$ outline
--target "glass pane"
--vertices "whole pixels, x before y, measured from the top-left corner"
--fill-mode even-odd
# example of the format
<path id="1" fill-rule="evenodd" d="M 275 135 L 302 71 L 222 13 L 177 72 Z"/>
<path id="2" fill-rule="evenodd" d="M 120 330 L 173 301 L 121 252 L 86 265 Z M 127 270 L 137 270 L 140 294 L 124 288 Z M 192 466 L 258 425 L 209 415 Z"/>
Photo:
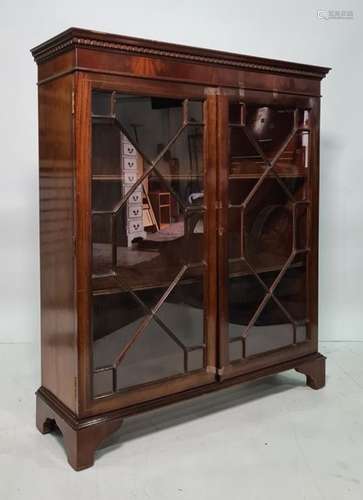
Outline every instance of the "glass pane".
<path id="1" fill-rule="evenodd" d="M 117 389 L 123 389 L 137 385 L 159 380 L 164 378 L 184 373 L 184 360 L 183 351 L 176 344 L 153 319 L 147 328 L 140 336 L 127 353 L 117 369 Z"/>
<path id="2" fill-rule="evenodd" d="M 134 144 L 143 156 L 150 161 L 155 159 L 166 147 L 170 141 L 174 138 L 180 128 L 183 126 L 184 115 L 191 124 L 202 122 L 202 102 L 190 101 L 185 105 L 183 99 L 171 99 L 145 96 L 125 95 L 116 95 L 116 116 L 123 128 L 123 130 L 129 141 Z M 181 154 L 188 154 L 188 150 L 180 147 Z M 174 158 L 173 154 L 171 150 L 167 157 Z"/>
<path id="3" fill-rule="evenodd" d="M 120 162 L 120 137 L 119 132 L 113 124 L 109 123 L 100 124 L 94 123 L 92 127 L 93 142 L 92 151 L 92 170 L 93 176 L 121 175 Z"/>
<path id="4" fill-rule="evenodd" d="M 306 129 L 308 114 L 305 110 L 245 105 L 237 102 L 230 105 L 230 156 L 228 234 L 228 262 L 229 276 L 228 293 L 229 315 L 229 354 L 232 361 L 269 351 L 303 341 L 307 338 L 306 281 L 306 257 L 308 250 L 307 227 L 307 217 L 309 206 L 306 184 L 308 176 L 308 142 Z"/>
<path id="5" fill-rule="evenodd" d="M 230 104 L 230 119 L 231 125 L 230 139 L 231 155 L 230 172 L 236 176 L 240 174 L 248 175 L 261 174 L 265 171 L 267 161 L 276 161 L 275 170 L 287 176 L 303 173 L 308 166 L 309 132 L 305 129 L 308 124 L 308 110 L 292 109 L 273 106 L 262 106 L 244 105 L 236 102 Z M 293 136 L 294 129 L 296 132 Z"/>
<path id="6" fill-rule="evenodd" d="M 96 369 L 112 365 L 118 353 L 126 344 L 131 338 L 133 333 L 147 315 L 146 311 L 138 301 L 129 293 L 112 293 L 94 296 L 93 301 L 93 340 L 94 368 Z"/>
<path id="7" fill-rule="evenodd" d="M 148 312 L 130 293 L 120 293 L 95 297 L 93 312 L 94 319 L 93 332 L 94 369 L 110 367 L 115 363 L 118 357 L 128 345 L 143 324 L 147 320 Z M 153 319 L 139 335 L 136 340 L 127 351 L 117 369 L 117 389 L 128 386 L 151 381 L 161 377 L 174 375 L 183 371 L 183 351 Z M 106 380 L 101 380 L 98 374 L 98 385 L 102 383 L 104 392 L 112 392 L 112 385 L 107 387 L 106 383 L 112 384 L 112 379 L 109 375 Z"/>
<path id="8" fill-rule="evenodd" d="M 240 276 L 230 277 L 228 290 L 229 304 L 229 332 L 230 340 L 242 338 L 258 307 L 262 302 L 265 295 L 265 290 L 261 284 L 255 276 L 246 274 L 245 276 Z"/>
<path id="9" fill-rule="evenodd" d="M 163 156 L 157 166 L 157 173 L 155 170 L 150 177 L 150 189 L 152 193 L 156 193 L 170 191 L 174 193 L 175 201 L 179 200 L 182 205 L 195 207 L 202 205 L 204 200 L 203 187 L 203 157 L 202 153 L 203 127 L 199 126 L 188 126 L 180 135 Z M 176 206 L 171 216 L 177 217 Z"/>
<path id="10" fill-rule="evenodd" d="M 244 230 L 244 245 L 245 257 L 254 267 L 259 268 L 266 266 L 282 266 L 292 252 L 293 240 L 292 230 L 293 226 L 292 221 L 292 210 L 289 202 L 289 198 L 279 184 L 273 179 L 263 181 L 256 192 L 255 196 L 251 199 L 244 211 L 243 232 Z"/>
<path id="11" fill-rule="evenodd" d="M 246 357 L 286 346 L 293 343 L 293 326 L 272 299 L 270 299 L 256 322 L 250 329 L 246 342 Z"/>
<path id="12" fill-rule="evenodd" d="M 97 115 L 111 115 L 111 92 L 94 91 L 92 94 L 92 114 Z"/>
<path id="13" fill-rule="evenodd" d="M 195 265 L 201 262 L 203 257 L 204 235 L 203 229 L 204 223 L 203 215 L 199 213 L 188 214 L 184 219 L 161 226 L 159 230 L 152 232 L 145 231 L 143 221 L 131 215 L 128 207 L 123 207 L 116 218 L 116 265 L 115 270 L 121 280 L 134 290 L 169 284 L 178 274 L 183 266 Z M 93 217 L 93 268 L 95 273 L 106 274 L 112 272 L 111 217 L 98 215 Z M 203 269 L 194 267 L 186 271 L 186 275 L 202 276 Z M 145 233 L 141 235 L 140 226 Z"/>
<path id="14" fill-rule="evenodd" d="M 93 182 L 93 210 L 111 212 L 119 207 L 115 217 L 115 236 L 117 260 L 114 264 L 119 268 L 132 268 L 132 275 L 138 282 L 138 274 L 141 281 L 149 280 L 146 276 L 148 269 L 143 269 L 144 265 L 148 266 L 151 282 L 158 274 L 170 281 L 183 264 L 200 262 L 202 258 L 202 249 L 204 238 L 204 217 L 202 212 L 204 199 L 203 187 L 202 142 L 202 127 L 187 126 L 185 130 L 177 137 L 167 152 L 160 159 L 155 170 L 151 170 L 142 183 L 137 185 L 137 181 L 150 167 L 122 132 L 118 132 L 121 148 L 119 169 L 121 173 L 117 178 L 96 176 Z M 112 213 L 96 213 L 93 218 L 93 265 L 94 273 L 106 273 L 112 270 Z M 126 196 L 127 200 L 118 207 Z"/>
<path id="15" fill-rule="evenodd" d="M 157 314 L 158 317 L 163 323 L 177 338 L 182 345 L 189 349 L 194 349 L 188 352 L 188 370 L 203 368 L 203 349 L 204 339 L 203 328 L 204 316 L 203 309 L 204 305 L 203 282 L 200 278 L 187 281 L 181 284 L 176 286 L 164 302 Z"/>
<path id="16" fill-rule="evenodd" d="M 182 107 L 183 101 L 179 99 L 166 99 L 154 98 L 146 96 L 124 95 L 118 95 L 116 99 L 116 115 L 123 128 L 123 130 L 130 142 L 134 144 L 143 156 L 150 161 L 155 159 L 160 152 L 175 135 L 182 124 L 183 112 Z"/>
<path id="17" fill-rule="evenodd" d="M 291 316 L 296 323 L 307 323 L 307 285 L 306 254 L 302 254 L 297 256 L 293 261 L 282 278 L 280 283 L 276 290 L 275 295 L 281 303 L 281 304 Z"/>
<path id="18" fill-rule="evenodd" d="M 203 102 L 109 93 L 110 108 L 115 110 L 114 116 L 94 118 L 92 150 L 93 179 L 92 186 L 93 229 L 92 238 L 93 288 L 98 295 L 93 308 L 94 328 L 94 369 L 99 370 L 101 364 L 95 352 L 104 351 L 102 362 L 109 366 L 117 362 L 116 386 L 109 390 L 119 390 L 129 386 L 151 382 L 161 378 L 203 368 L 204 364 L 204 338 L 203 289 L 205 266 L 203 262 L 204 246 L 203 133 Z M 105 315 L 113 315 L 113 300 L 119 300 L 117 317 L 121 323 L 102 333 L 102 342 L 95 334 Z M 97 371 L 94 376 L 95 396 L 103 391 L 112 378 L 109 373 Z M 149 313 L 151 320 L 126 353 L 117 358 Z M 95 105 L 94 115 L 99 115 L 99 97 Z M 119 291 L 102 299 L 107 290 Z M 97 306 L 97 299 L 106 301 L 101 308 Z M 129 314 L 128 306 L 136 315 Z"/>

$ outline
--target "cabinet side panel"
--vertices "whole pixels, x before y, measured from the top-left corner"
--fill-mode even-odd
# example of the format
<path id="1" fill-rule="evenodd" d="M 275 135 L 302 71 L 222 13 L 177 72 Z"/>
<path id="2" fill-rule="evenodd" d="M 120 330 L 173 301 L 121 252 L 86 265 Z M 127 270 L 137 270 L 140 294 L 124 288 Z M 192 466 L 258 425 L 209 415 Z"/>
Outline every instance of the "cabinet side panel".
<path id="1" fill-rule="evenodd" d="M 67 76 L 39 86 L 39 144 L 40 194 L 40 249 L 41 271 L 41 320 L 42 366 L 42 384 L 71 409 L 76 411 L 76 332 L 74 290 L 73 199 L 74 192 L 72 147 L 73 137 L 72 112 L 72 91 L 73 81 L 72 76 Z"/>
<path id="2" fill-rule="evenodd" d="M 309 224 L 311 247 L 311 251 L 309 261 L 308 288 L 309 312 L 309 334 L 315 351 L 318 351 L 318 315 L 319 265 L 319 188 L 320 166 L 320 99 L 314 99 L 311 111 L 311 125 L 313 132 L 311 168 L 311 174 L 310 197 L 312 201 L 311 212 Z"/>

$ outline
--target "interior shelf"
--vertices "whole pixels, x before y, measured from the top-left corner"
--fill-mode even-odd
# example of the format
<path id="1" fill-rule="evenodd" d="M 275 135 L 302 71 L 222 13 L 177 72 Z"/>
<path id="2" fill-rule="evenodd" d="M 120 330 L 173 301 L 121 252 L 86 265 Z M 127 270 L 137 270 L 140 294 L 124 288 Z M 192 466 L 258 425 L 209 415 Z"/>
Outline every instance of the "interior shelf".
<path id="1" fill-rule="evenodd" d="M 229 179 L 232 180 L 258 179 L 265 172 L 266 166 L 261 162 L 252 161 L 234 162 L 232 161 L 230 168 Z M 297 165 L 293 163 L 277 162 L 274 167 L 274 171 L 277 173 L 279 177 L 288 178 L 302 178 L 307 176 L 308 169 L 301 165 Z M 266 177 L 273 178 L 275 177 L 273 172 L 269 172 Z"/>
<path id="2" fill-rule="evenodd" d="M 198 180 L 202 179 L 203 175 L 189 175 L 167 174 L 162 173 L 163 178 L 170 181 L 177 180 L 186 180 L 184 181 Z M 257 172 L 245 172 L 247 173 L 230 174 L 229 177 L 230 180 L 241 180 L 256 179 L 260 178 L 262 174 Z M 119 182 L 122 180 L 122 176 L 114 174 L 97 174 L 92 176 L 92 181 L 108 181 Z M 300 178 L 305 177 L 307 171 L 292 171 L 294 170 L 283 172 L 283 173 L 277 170 L 276 171 L 279 177 L 286 178 Z M 149 178 L 152 181 L 160 181 L 159 177 L 156 175 L 150 175 Z M 267 177 L 271 178 L 275 177 L 273 173 L 269 173 Z"/>
<path id="3" fill-rule="evenodd" d="M 235 278 L 252 275 L 253 274 L 250 268 L 243 262 L 234 262 L 230 263 L 229 278 Z M 259 265 L 251 262 L 251 266 L 253 267 L 257 274 L 263 274 L 273 272 L 277 272 L 281 271 L 287 259 L 278 263 L 267 265 Z M 303 266 L 303 261 L 300 262 L 296 261 L 292 264 L 290 264 L 289 268 L 295 268 Z"/>
<path id="4" fill-rule="evenodd" d="M 106 278 L 93 278 L 93 286 L 92 295 L 97 296 L 102 295 L 106 295 L 120 292 L 125 291 L 122 287 L 118 286 L 117 278 L 111 276 Z M 166 289 L 170 284 L 175 275 L 168 281 L 164 281 L 145 282 L 147 281 L 141 282 L 141 281 L 137 284 L 134 283 L 131 287 L 126 278 L 124 278 L 125 283 L 128 287 L 128 288 L 134 292 L 157 289 Z M 177 285 L 189 285 L 199 283 L 202 276 L 202 272 L 199 272 L 198 276 L 196 276 L 180 280 Z M 123 276 L 123 273 L 120 274 Z"/>
<path id="5" fill-rule="evenodd" d="M 162 171 L 161 173 L 164 179 L 169 180 L 182 180 L 189 181 L 202 179 L 203 177 L 202 175 L 184 174 L 166 174 Z M 150 174 L 149 179 L 153 181 L 158 181 L 161 179 L 156 175 L 151 175 Z"/>
<path id="6" fill-rule="evenodd" d="M 134 291 L 146 290 L 156 288 L 167 288 L 175 278 L 182 266 L 181 264 L 172 266 L 152 264 L 148 265 L 146 261 L 138 265 L 117 267 L 117 273 L 122 281 L 127 286 Z M 100 294 L 109 294 L 111 289 L 117 292 L 121 288 L 117 278 L 115 275 L 104 276 L 95 274 L 92 279 L 92 283 L 93 293 Z M 186 271 L 183 279 L 178 283 L 185 284 L 191 284 L 200 281 L 204 271 L 204 266 L 202 265 L 197 268 L 191 268 Z M 144 271 L 147 267 L 147 272 Z"/>
<path id="7" fill-rule="evenodd" d="M 260 178 L 262 174 L 257 172 L 255 173 L 231 174 L 229 176 L 230 181 L 231 180 L 235 180 L 240 181 L 252 179 L 258 179 Z M 306 172 L 292 172 L 294 171 L 289 172 L 285 172 L 281 173 L 277 169 L 276 172 L 280 178 L 303 178 L 306 176 Z M 272 172 L 267 175 L 268 178 L 275 178 L 275 176 Z"/>
<path id="8" fill-rule="evenodd" d="M 111 115 L 100 115 L 92 114 L 92 119 L 93 123 L 100 124 L 110 124 L 114 123 L 115 119 L 115 117 Z"/>
<path id="9" fill-rule="evenodd" d="M 122 180 L 122 176 L 121 175 L 113 174 L 94 174 L 96 175 L 92 175 L 92 180 L 95 181 L 115 181 L 119 182 Z"/>
<path id="10" fill-rule="evenodd" d="M 150 268 L 147 273 L 136 275 L 135 269 L 123 267 L 116 270 L 125 284 L 132 290 L 136 292 L 138 291 L 159 288 L 167 288 L 174 279 L 180 268 L 164 267 L 163 269 L 157 268 Z M 93 295 L 103 295 L 121 292 L 122 290 L 118 283 L 116 276 L 101 276 L 94 275 L 92 281 L 92 290 Z M 230 263 L 229 278 L 235 278 L 254 275 L 252 271 L 243 261 Z M 188 284 L 199 283 L 204 271 L 203 265 L 198 268 L 191 269 L 186 272 L 186 278 L 179 281 L 179 283 L 184 285 Z M 258 274 L 262 274 L 281 271 L 286 260 L 274 264 L 266 265 L 258 265 L 250 263 Z M 288 267 L 291 268 L 297 268 L 302 266 L 304 262 L 295 262 Z M 159 279 L 162 273 L 163 279 Z"/>

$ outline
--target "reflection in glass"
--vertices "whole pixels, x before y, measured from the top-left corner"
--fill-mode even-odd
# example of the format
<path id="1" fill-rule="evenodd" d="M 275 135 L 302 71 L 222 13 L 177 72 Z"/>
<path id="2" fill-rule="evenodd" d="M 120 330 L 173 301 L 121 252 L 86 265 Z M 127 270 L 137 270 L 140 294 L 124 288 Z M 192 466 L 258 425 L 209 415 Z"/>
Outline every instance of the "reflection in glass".
<path id="1" fill-rule="evenodd" d="M 306 304 L 306 274 L 305 259 L 300 257 L 295 259 L 280 280 L 270 299 L 266 300 L 266 293 L 279 275 L 279 271 L 273 271 L 260 274 L 256 277 L 251 275 L 231 278 L 229 282 L 229 321 L 230 351 L 231 360 L 234 360 L 290 345 L 294 342 L 294 334 L 298 343 L 306 339 L 306 319 L 307 315 Z M 255 317 L 257 310 L 263 302 L 265 304 L 259 315 Z M 245 346 L 243 346 L 243 337 L 245 337 Z"/>
<path id="2" fill-rule="evenodd" d="M 145 281 L 147 272 L 152 281 L 158 273 L 168 281 L 183 264 L 188 263 L 185 258 L 186 253 L 190 255 L 192 262 L 202 261 L 202 243 L 204 232 L 203 204 L 204 200 L 202 142 L 204 128 L 193 124 L 202 122 L 202 103 L 190 101 L 185 104 L 182 100 L 115 95 L 117 121 L 94 123 L 93 152 L 93 209 L 99 213 L 94 214 L 93 227 L 93 269 L 95 274 L 104 274 L 110 271 L 113 265 L 119 268 L 130 267 L 136 278 L 141 273 L 140 279 Z M 149 162 L 158 157 L 158 161 L 153 169 Z M 177 134 L 185 120 L 190 124 Z M 114 224 L 114 238 L 112 234 L 112 224 Z M 117 247 L 112 251 L 112 244 Z M 113 254 L 116 258 L 112 264 Z"/>
<path id="3" fill-rule="evenodd" d="M 109 92 L 95 91 L 92 94 L 92 115 L 104 115 L 106 116 L 111 114 L 111 95 Z"/>
<path id="4" fill-rule="evenodd" d="M 246 175 L 262 174 L 266 168 L 266 162 L 276 160 L 276 170 L 288 177 L 303 172 L 308 167 L 309 157 L 309 134 L 307 130 L 309 111 L 304 110 L 271 106 L 244 105 L 237 102 L 230 104 L 230 152 L 231 156 L 230 173 L 236 176 L 240 174 Z"/>
<path id="5" fill-rule="evenodd" d="M 202 280 L 185 281 L 174 288 L 162 302 L 157 312 L 153 312 L 166 292 L 165 288 L 152 288 L 130 292 L 122 292 L 95 296 L 93 300 L 93 341 L 94 366 L 96 370 L 106 367 L 110 368 L 117 362 L 117 390 L 139 384 L 203 368 L 204 347 L 203 340 L 203 287 Z M 99 393 L 112 392 L 112 378 L 103 371 L 94 378 L 95 389 Z M 127 350 L 119 363 L 117 358 L 126 348 Z M 142 329 L 134 343 L 131 339 Z"/>
<path id="6" fill-rule="evenodd" d="M 122 125 L 125 134 L 130 142 L 134 144 L 142 155 L 150 161 L 154 160 L 175 136 L 184 123 L 185 119 L 192 125 L 197 123 L 201 124 L 203 120 L 202 111 L 202 103 L 198 101 L 190 101 L 185 105 L 183 99 L 171 99 L 145 96 L 125 95 L 116 95 L 116 117 Z M 180 156 L 179 160 L 184 162 L 184 169 L 188 160 L 189 153 L 184 144 L 180 143 L 178 148 L 166 155 L 171 158 Z"/>
<path id="7" fill-rule="evenodd" d="M 93 287 L 96 294 L 93 307 L 94 349 L 94 394 L 97 395 L 203 368 L 204 364 L 203 302 L 204 262 L 203 117 L 203 103 L 199 101 L 96 92 L 93 96 L 92 187 L 93 230 L 92 238 Z"/>
<path id="8" fill-rule="evenodd" d="M 308 202 L 306 184 L 308 173 L 308 150 L 309 146 L 308 111 L 304 110 L 242 104 L 238 102 L 232 102 L 230 108 L 230 155 L 228 237 L 229 276 L 228 293 L 229 317 L 229 360 L 234 361 L 304 341 L 307 337 L 306 282 L 306 257 L 308 252 L 307 225 Z"/>

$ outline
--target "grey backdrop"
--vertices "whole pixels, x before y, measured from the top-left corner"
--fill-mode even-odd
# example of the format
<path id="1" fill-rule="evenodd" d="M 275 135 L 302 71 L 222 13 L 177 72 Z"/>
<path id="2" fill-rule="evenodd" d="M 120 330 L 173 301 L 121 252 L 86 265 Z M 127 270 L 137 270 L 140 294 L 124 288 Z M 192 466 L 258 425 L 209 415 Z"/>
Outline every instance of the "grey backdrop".
<path id="1" fill-rule="evenodd" d="M 69 27 L 75 26 L 160 40 L 332 67 L 332 71 L 323 84 L 321 150 L 320 291 L 320 334 L 322 339 L 361 340 L 361 304 L 363 296 L 363 222 L 363 162 L 361 128 L 363 69 L 361 53 L 363 26 L 359 1 L 323 1 L 318 4 L 312 1 L 274 1 L 244 2 L 236 0 L 186 0 L 182 2 L 169 0 L 143 0 L 133 1 L 108 0 L 100 1 L 1 0 L 0 9 L 0 100 L 1 189 L 0 203 L 0 342 L 18 342 L 39 341 L 39 300 L 37 130 L 36 66 L 29 52 L 30 48 Z M 354 20 L 319 19 L 317 8 L 327 10 L 353 10 Z"/>

